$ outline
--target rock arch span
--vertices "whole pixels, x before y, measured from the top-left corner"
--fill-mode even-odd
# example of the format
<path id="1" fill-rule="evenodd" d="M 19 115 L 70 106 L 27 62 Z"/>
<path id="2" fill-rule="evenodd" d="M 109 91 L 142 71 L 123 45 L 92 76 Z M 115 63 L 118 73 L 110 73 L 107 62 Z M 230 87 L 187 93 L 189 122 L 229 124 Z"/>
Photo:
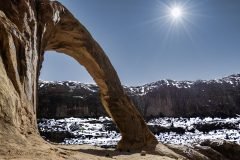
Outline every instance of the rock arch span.
<path id="1" fill-rule="evenodd" d="M 10 140 L 25 142 L 28 135 L 37 133 L 36 120 L 37 92 L 37 83 L 41 67 L 44 57 L 44 51 L 51 50 L 64 53 L 72 57 L 85 67 L 100 88 L 100 92 L 101 100 L 106 111 L 110 115 L 122 134 L 122 138 L 118 144 L 118 149 L 140 149 L 144 147 L 156 146 L 157 140 L 147 127 L 142 117 L 136 109 L 129 97 L 124 92 L 117 74 L 108 58 L 100 46 L 92 37 L 85 27 L 75 19 L 73 15 L 63 6 L 58 2 L 46 0 L 0 0 L 0 7 L 0 77 L 1 81 L 0 86 L 0 127 L 5 129 L 0 132 L 1 145 L 6 145 L 10 136 Z"/>

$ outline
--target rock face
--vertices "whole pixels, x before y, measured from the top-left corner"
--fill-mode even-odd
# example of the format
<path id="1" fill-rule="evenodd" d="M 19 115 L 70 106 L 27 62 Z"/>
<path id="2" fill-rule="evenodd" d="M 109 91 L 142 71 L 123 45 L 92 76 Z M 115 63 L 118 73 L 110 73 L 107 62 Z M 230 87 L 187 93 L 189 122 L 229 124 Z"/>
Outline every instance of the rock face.
<path id="1" fill-rule="evenodd" d="M 139 112 L 147 119 L 152 117 L 167 116 L 179 117 L 210 116 L 218 116 L 222 117 L 227 116 L 235 116 L 236 114 L 240 114 L 240 74 L 236 74 L 216 80 L 204 81 L 182 81 L 164 80 L 136 87 L 124 87 L 125 91 L 132 99 Z M 103 108 L 98 97 L 99 93 L 99 89 L 96 85 L 84 84 L 77 82 L 49 82 L 39 81 L 39 97 L 38 118 L 53 118 L 78 117 L 86 117 L 103 116 L 107 114 L 101 109 Z"/>
<path id="2" fill-rule="evenodd" d="M 106 114 L 100 100 L 99 95 L 99 89 L 96 85 L 88 84 L 83 84 L 75 82 L 58 82 L 60 83 L 52 82 L 54 83 L 39 81 L 39 99 L 37 115 L 38 118 L 56 118 L 79 117 L 97 117 L 102 116 Z"/>
<path id="3" fill-rule="evenodd" d="M 132 98 L 135 103 L 135 105 L 140 107 L 139 109 L 145 117 L 166 116 L 180 117 L 209 116 L 236 116 L 236 114 L 240 114 L 240 74 L 236 74 L 225 77 L 221 79 L 206 81 L 201 80 L 195 81 L 182 81 L 164 80 L 142 86 L 138 87 L 130 87 L 127 91 Z"/>
<path id="4" fill-rule="evenodd" d="M 0 86 L 0 142 L 0 150 L 7 147 L 9 141 L 22 144 L 27 143 L 26 137 L 30 134 L 37 134 L 36 121 L 37 91 L 38 79 L 45 50 L 53 50 L 64 53 L 72 57 L 85 67 L 96 82 L 100 89 L 100 99 L 106 111 L 113 119 L 122 134 L 122 138 L 118 144 L 118 148 L 123 149 L 138 149 L 149 146 L 156 145 L 157 141 L 146 125 L 142 117 L 124 91 L 122 87 L 117 74 L 104 52 L 83 25 L 81 25 L 67 9 L 58 2 L 46 0 L 0 0 L 0 77 L 1 81 Z"/>

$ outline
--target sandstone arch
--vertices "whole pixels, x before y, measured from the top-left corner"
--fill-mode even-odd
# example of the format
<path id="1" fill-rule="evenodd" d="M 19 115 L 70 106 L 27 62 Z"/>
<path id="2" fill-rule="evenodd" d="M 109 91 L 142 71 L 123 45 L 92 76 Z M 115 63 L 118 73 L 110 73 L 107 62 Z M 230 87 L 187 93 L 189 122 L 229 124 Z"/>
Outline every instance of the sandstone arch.
<path id="1" fill-rule="evenodd" d="M 0 132 L 1 145 L 6 145 L 8 140 L 4 137 L 10 136 L 12 141 L 21 141 L 25 143 L 26 137 L 30 134 L 36 134 L 36 113 L 35 113 L 37 102 L 37 82 L 43 60 L 44 51 L 49 50 L 53 50 L 64 53 L 72 57 L 85 67 L 96 82 L 100 88 L 101 98 L 103 105 L 108 113 L 117 125 L 121 132 L 122 138 L 118 144 L 118 148 L 123 149 L 140 149 L 144 147 L 154 146 L 157 144 L 157 140 L 147 127 L 142 117 L 136 109 L 132 102 L 124 92 L 117 74 L 105 53 L 98 44 L 91 36 L 84 26 L 80 24 L 68 10 L 58 2 L 54 2 L 47 0 L 1 0 L 0 4 L 0 77 L 1 81 L 0 86 L 0 127 L 5 129 Z"/>
<path id="2" fill-rule="evenodd" d="M 159 143 L 156 147 L 157 142 L 154 136 L 148 129 L 140 114 L 138 113 L 130 99 L 126 96 L 116 73 L 110 62 L 99 45 L 94 40 L 84 27 L 71 15 L 67 9 L 57 2 L 53 2 L 48 0 L 1 0 L 0 3 L 0 158 L 7 159 L 74 159 L 83 158 L 81 153 L 74 151 L 51 145 L 41 139 L 37 132 L 36 118 L 37 94 L 37 82 L 43 59 L 44 50 L 55 50 L 70 55 L 83 65 L 93 77 L 101 89 L 101 96 L 104 106 L 119 128 L 122 134 L 122 140 L 118 143 L 118 148 L 123 149 L 141 149 L 145 147 L 153 150 L 149 153 L 168 156 L 163 158 L 172 157 L 175 159 L 200 159 L 204 160 L 219 157 L 222 159 L 238 159 L 240 150 L 239 145 L 223 142 L 205 143 L 210 146 L 209 148 L 198 146 L 195 150 L 191 148 L 187 147 L 172 145 L 165 146 Z M 99 158 L 94 156 L 90 158 L 87 155 L 86 159 L 96 159 Z M 223 148 L 218 145 L 223 143 Z M 158 159 L 162 157 L 154 157 Z"/>

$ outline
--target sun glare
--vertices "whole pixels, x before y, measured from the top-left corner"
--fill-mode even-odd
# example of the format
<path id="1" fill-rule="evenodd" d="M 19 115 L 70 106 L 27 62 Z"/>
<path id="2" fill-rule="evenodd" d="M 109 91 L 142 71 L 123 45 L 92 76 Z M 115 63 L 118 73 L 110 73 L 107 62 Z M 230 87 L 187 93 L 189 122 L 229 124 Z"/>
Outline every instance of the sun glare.
<path id="1" fill-rule="evenodd" d="M 182 12 L 183 14 L 182 9 L 182 8 L 178 6 L 176 6 L 172 8 L 171 7 L 170 12 L 171 16 L 175 19 L 178 19 L 182 17 Z"/>
<path id="2" fill-rule="evenodd" d="M 175 40 L 176 36 L 185 38 L 186 37 L 192 41 L 194 40 L 192 36 L 192 26 L 196 24 L 193 23 L 197 20 L 194 19 L 197 18 L 199 14 L 197 10 L 199 10 L 198 8 L 194 8 L 198 6 L 193 1 L 187 0 L 182 1 L 176 0 L 169 1 L 157 0 L 156 10 L 154 17 L 150 20 L 145 23 L 153 23 L 156 27 L 157 31 L 158 30 L 162 32 L 160 33 L 164 35 L 163 41 L 164 41 L 173 37 Z"/>

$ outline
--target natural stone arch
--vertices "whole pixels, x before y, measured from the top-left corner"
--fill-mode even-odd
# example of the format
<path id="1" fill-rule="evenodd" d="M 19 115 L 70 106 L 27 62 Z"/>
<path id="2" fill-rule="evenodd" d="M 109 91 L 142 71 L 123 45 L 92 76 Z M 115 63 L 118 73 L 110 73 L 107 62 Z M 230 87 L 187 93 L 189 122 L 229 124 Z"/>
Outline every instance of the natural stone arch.
<path id="1" fill-rule="evenodd" d="M 37 130 L 36 123 L 37 89 L 37 83 L 43 59 L 44 51 L 49 50 L 53 50 L 64 53 L 72 57 L 85 67 L 100 88 L 101 100 L 106 111 L 112 118 L 118 127 L 123 137 L 118 144 L 118 149 L 140 149 L 146 147 L 153 147 L 157 144 L 157 140 L 147 127 L 146 123 L 122 88 L 120 81 L 117 74 L 105 53 L 98 44 L 91 36 L 84 26 L 80 24 L 68 10 L 59 3 L 46 0 L 10 0 L 2 0 L 0 3 L 0 39 L 4 41 L 0 41 L 0 77 L 1 81 L 0 86 L 0 127 L 6 130 L 1 130 L 0 139 L 3 145 L 7 145 L 8 141 L 5 137 L 10 137 L 16 143 L 21 140 L 21 142 L 27 143 L 25 138 L 31 134 L 35 134 Z"/>
<path id="2" fill-rule="evenodd" d="M 7 159 L 71 159 L 82 158 L 82 154 L 72 150 L 71 147 L 67 150 L 58 146 L 54 146 L 44 141 L 39 135 L 37 131 L 36 115 L 37 97 L 37 84 L 40 70 L 43 59 L 43 54 L 45 50 L 54 50 L 62 52 L 73 57 L 86 67 L 88 71 L 93 77 L 101 89 L 101 95 L 104 106 L 116 123 L 122 134 L 122 139 L 119 143 L 118 148 L 127 150 L 147 148 L 153 150 L 150 153 L 172 157 L 175 159 L 211 159 L 203 155 L 206 154 L 210 157 L 226 159 L 225 154 L 222 155 L 218 152 L 210 148 L 206 151 L 206 147 L 202 148 L 203 153 L 201 153 L 201 148 L 197 147 L 197 151 L 185 146 L 168 145 L 168 147 L 161 144 L 156 145 L 157 141 L 146 125 L 143 119 L 123 90 L 117 75 L 106 55 L 97 43 L 93 39 L 87 31 L 61 4 L 47 0 L 1 0 L 0 3 L 0 158 Z M 224 153 L 229 152 L 229 147 L 233 153 L 230 159 L 238 159 L 239 155 L 239 146 L 228 145 L 224 149 L 218 148 Z M 213 145 L 221 143 L 213 142 L 210 146 L 217 147 Z M 168 148 L 174 149 L 176 153 Z M 236 147 L 236 151 L 231 149 Z"/>
<path id="3" fill-rule="evenodd" d="M 102 103 L 106 111 L 116 124 L 120 130 L 122 137 L 121 141 L 118 144 L 118 148 L 125 149 L 140 149 L 140 148 L 152 145 L 157 144 L 157 140 L 147 127 L 142 117 L 132 102 L 124 91 L 120 81 L 116 72 L 108 58 L 100 46 L 92 37 L 85 27 L 78 22 L 71 13 L 58 2 L 53 2 L 49 3 L 42 3 L 40 8 L 44 8 L 44 11 L 50 12 L 46 14 L 41 14 L 41 26 L 43 30 L 46 25 L 46 31 L 41 38 L 46 40 L 42 46 L 42 52 L 45 50 L 53 50 L 64 53 L 72 57 L 85 67 L 100 88 L 100 94 Z M 46 16 L 44 15 L 54 15 L 54 18 Z"/>

